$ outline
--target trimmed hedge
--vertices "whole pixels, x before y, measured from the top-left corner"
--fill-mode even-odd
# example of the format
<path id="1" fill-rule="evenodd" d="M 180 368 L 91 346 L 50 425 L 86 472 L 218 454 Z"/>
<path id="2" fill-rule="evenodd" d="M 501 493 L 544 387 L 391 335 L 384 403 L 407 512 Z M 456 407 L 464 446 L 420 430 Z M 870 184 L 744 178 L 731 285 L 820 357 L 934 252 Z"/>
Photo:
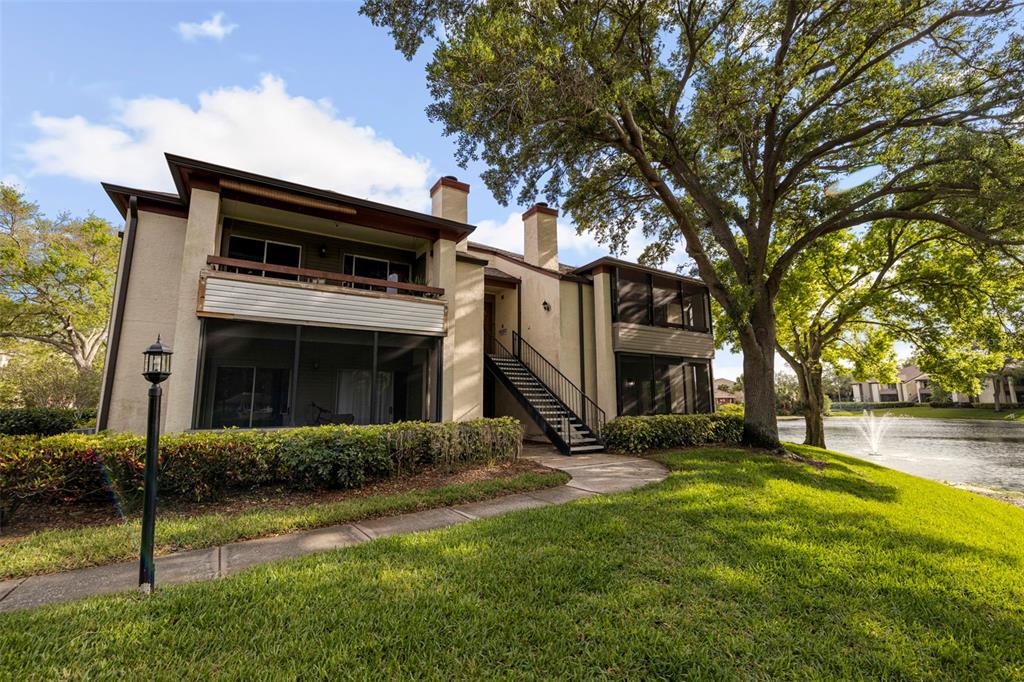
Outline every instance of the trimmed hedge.
<path id="1" fill-rule="evenodd" d="M 82 422 L 95 421 L 96 411 L 59 408 L 11 408 L 9 409 L 0 409 L 0 435 L 26 435 L 49 436 L 67 432 L 79 427 Z"/>
<path id="2" fill-rule="evenodd" d="M 928 405 L 933 408 L 974 408 L 975 404 L 970 402 L 958 401 L 929 401 Z"/>
<path id="3" fill-rule="evenodd" d="M 637 453 L 649 450 L 714 443 L 740 443 L 743 432 L 743 419 L 742 415 L 710 414 L 670 415 L 630 416 L 617 417 L 606 424 L 603 434 L 607 444 L 612 449 L 626 452 Z"/>
<path id="4" fill-rule="evenodd" d="M 921 403 L 906 401 L 895 401 L 891 402 L 833 402 L 830 408 L 835 411 L 848 411 L 869 410 L 886 409 L 918 406 Z"/>
<path id="5" fill-rule="evenodd" d="M 517 459 L 521 451 L 522 431 L 517 420 L 504 418 L 442 423 L 411 422 L 366 426 L 340 425 L 261 431 L 194 432 L 162 436 L 160 444 L 161 461 L 159 491 L 161 496 L 198 501 L 212 500 L 225 491 L 273 485 L 296 489 L 337 489 L 358 487 L 368 481 L 433 465 Z M 50 503 L 59 503 L 101 498 L 113 494 L 121 504 L 131 508 L 140 499 L 143 487 L 145 437 L 132 434 L 63 434 L 44 438 L 28 436 L 0 436 L 0 523 L 6 523 L 19 505 L 28 500 Z"/>

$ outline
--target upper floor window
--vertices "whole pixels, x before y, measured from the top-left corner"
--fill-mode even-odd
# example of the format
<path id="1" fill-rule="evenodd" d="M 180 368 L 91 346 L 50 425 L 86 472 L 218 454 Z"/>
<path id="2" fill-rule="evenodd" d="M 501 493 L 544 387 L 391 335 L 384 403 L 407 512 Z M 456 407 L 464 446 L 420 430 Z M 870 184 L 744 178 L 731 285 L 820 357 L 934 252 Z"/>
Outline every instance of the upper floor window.
<path id="1" fill-rule="evenodd" d="M 348 254 L 344 256 L 343 272 L 355 276 L 381 280 L 388 280 L 407 283 L 411 281 L 411 266 L 407 263 L 392 261 L 384 259 Z"/>
<path id="2" fill-rule="evenodd" d="M 618 320 L 623 322 L 647 325 L 651 325 L 651 293 L 649 279 L 647 273 L 631 270 L 619 269 L 617 275 Z"/>
<path id="3" fill-rule="evenodd" d="M 228 252 L 227 257 L 232 258 L 269 264 L 293 267 L 300 267 L 301 257 L 301 249 L 298 245 L 235 235 L 231 235 L 228 242 Z M 256 269 L 250 270 L 239 270 L 248 274 L 262 274 L 269 277 L 286 278 L 294 279 L 296 275 L 268 272 Z"/>
<path id="4" fill-rule="evenodd" d="M 708 331 L 706 296 L 704 288 L 671 278 L 655 275 L 643 271 L 619 268 L 616 274 L 617 321 L 645 325 L 672 327 L 704 332 Z"/>

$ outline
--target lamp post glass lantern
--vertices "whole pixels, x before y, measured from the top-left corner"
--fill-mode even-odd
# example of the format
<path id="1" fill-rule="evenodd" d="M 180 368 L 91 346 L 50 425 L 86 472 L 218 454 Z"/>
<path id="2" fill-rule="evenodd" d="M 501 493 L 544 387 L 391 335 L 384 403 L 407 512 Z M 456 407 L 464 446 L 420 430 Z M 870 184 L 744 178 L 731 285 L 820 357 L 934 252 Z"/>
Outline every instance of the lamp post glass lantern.
<path id="1" fill-rule="evenodd" d="M 155 580 L 154 543 L 157 487 L 160 407 L 162 394 L 161 383 L 170 376 L 172 349 L 161 342 L 159 335 L 156 342 L 144 351 L 144 370 L 143 375 L 151 385 L 148 392 L 149 400 L 148 406 L 142 535 L 140 557 L 139 588 L 146 593 L 152 592 Z"/>

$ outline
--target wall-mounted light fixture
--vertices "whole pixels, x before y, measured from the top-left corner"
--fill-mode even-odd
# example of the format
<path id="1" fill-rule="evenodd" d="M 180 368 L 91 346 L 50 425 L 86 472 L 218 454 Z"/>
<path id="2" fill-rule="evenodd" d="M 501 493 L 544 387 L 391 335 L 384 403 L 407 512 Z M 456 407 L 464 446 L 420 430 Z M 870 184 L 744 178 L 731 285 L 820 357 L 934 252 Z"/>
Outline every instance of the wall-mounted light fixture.
<path id="1" fill-rule="evenodd" d="M 326 244 L 321 244 L 319 248 L 319 253 L 321 258 L 326 258 L 328 254 L 328 248 Z"/>
<path id="2" fill-rule="evenodd" d="M 545 300 L 542 304 L 543 309 L 547 312 L 550 312 L 551 308 L 551 305 Z"/>

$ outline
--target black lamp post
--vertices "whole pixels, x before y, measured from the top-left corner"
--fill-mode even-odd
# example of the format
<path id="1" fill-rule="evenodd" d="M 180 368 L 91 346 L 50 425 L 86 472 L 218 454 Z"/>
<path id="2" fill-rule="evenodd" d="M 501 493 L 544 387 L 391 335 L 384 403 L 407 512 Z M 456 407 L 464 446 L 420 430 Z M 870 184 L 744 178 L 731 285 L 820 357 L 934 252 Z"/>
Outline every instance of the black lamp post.
<path id="1" fill-rule="evenodd" d="M 161 342 L 159 335 L 157 341 L 144 351 L 144 369 L 143 376 L 150 382 L 148 411 L 143 512 L 139 581 L 140 590 L 146 593 L 152 592 L 155 583 L 154 544 L 157 486 L 160 408 L 162 392 L 160 385 L 170 374 L 172 349 Z"/>

